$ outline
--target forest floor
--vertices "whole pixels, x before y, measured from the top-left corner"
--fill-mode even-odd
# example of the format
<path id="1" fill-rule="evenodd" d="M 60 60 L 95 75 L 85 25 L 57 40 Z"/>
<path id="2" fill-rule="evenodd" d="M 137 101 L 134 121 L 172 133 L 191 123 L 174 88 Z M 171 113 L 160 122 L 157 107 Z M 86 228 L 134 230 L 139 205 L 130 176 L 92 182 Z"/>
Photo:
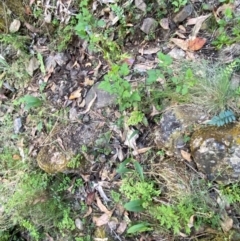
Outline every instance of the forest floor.
<path id="1" fill-rule="evenodd" d="M 240 54 L 240 2 L 228 0 L 178 0 L 172 1 L 122 0 L 15 0 L 0 2 L 0 191 L 0 240 L 88 241 L 133 240 L 145 241 L 196 240 L 239 240 L 240 189 L 237 183 L 226 185 L 209 180 L 195 166 L 189 151 L 191 135 L 195 126 L 184 133 L 184 149 L 178 157 L 169 153 L 168 147 L 158 145 L 156 139 L 163 113 L 176 106 L 186 105 L 202 108 L 209 120 L 221 112 L 230 108 L 238 119 L 240 89 L 239 82 L 234 90 L 225 94 L 223 85 L 215 87 L 219 92 L 203 92 L 204 88 L 196 89 L 201 80 L 201 73 L 210 68 L 213 74 L 237 62 Z M 238 64 L 230 72 L 238 79 Z M 223 201 L 218 201 L 217 195 L 221 196 Z"/>

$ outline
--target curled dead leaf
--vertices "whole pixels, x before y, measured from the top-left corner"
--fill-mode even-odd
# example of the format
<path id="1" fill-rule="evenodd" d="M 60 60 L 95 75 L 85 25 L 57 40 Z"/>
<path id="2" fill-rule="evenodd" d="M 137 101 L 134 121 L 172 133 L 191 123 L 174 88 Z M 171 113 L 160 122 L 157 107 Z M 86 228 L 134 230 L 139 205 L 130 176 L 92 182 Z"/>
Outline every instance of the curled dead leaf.
<path id="1" fill-rule="evenodd" d="M 97 227 L 102 226 L 108 223 L 111 217 L 110 215 L 109 217 L 109 215 L 105 213 L 99 217 L 93 217 L 93 221 Z"/>
<path id="2" fill-rule="evenodd" d="M 89 216 L 90 214 L 91 216 L 92 210 L 92 209 L 89 205 L 87 213 L 82 217 L 85 218 Z"/>
<path id="3" fill-rule="evenodd" d="M 192 51 L 196 51 L 201 49 L 204 45 L 206 43 L 206 39 L 197 37 L 195 38 L 187 41 L 188 45 L 188 49 Z"/>
<path id="4" fill-rule="evenodd" d="M 109 215 L 110 217 L 112 215 L 112 211 L 109 211 L 103 204 L 101 200 L 97 194 L 96 197 L 97 205 L 101 211 Z"/>
<path id="5" fill-rule="evenodd" d="M 233 219 L 231 218 L 226 214 L 225 214 L 223 219 L 220 223 L 221 226 L 223 231 L 226 232 L 230 231 L 232 229 L 233 225 Z"/>
<path id="6" fill-rule="evenodd" d="M 82 88 L 80 88 L 74 91 L 70 94 L 69 100 L 77 99 L 77 98 L 81 97 L 82 93 L 81 95 Z"/>
<path id="7" fill-rule="evenodd" d="M 172 42 L 177 46 L 186 51 L 188 48 L 188 42 L 184 40 L 176 38 L 171 38 L 170 41 Z"/>
<path id="8" fill-rule="evenodd" d="M 117 228 L 117 233 L 120 234 L 121 234 L 126 230 L 127 226 L 127 222 L 126 221 L 122 221 L 119 225 L 118 230 Z"/>

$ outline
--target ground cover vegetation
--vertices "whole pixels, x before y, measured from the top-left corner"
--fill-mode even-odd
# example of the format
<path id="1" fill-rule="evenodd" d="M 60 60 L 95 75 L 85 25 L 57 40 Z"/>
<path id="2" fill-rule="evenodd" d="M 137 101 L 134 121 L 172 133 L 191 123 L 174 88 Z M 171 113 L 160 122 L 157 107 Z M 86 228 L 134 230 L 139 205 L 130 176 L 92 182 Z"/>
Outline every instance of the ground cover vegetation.
<path id="1" fill-rule="evenodd" d="M 0 25 L 1 30 L 0 41 L 0 188 L 0 240 L 73 240 L 77 241 L 110 240 L 238 240 L 240 232 L 232 229 L 232 219 L 228 218 L 226 210 L 231 210 L 238 222 L 239 211 L 240 189 L 238 183 L 224 185 L 202 177 L 195 169 L 180 160 L 181 171 L 173 173 L 172 168 L 165 168 L 164 163 L 179 162 L 166 154 L 164 150 L 155 148 L 151 134 L 165 109 L 174 105 L 186 104 L 201 107 L 209 118 L 204 124 L 214 125 L 220 127 L 236 121 L 240 114 L 239 109 L 240 85 L 232 80 L 233 76 L 238 76 L 240 63 L 238 50 L 240 11 L 235 1 L 213 1 L 214 3 L 179 0 L 175 1 L 103 1 L 77 0 L 66 3 L 55 1 L 43 1 L 15 1 L 14 7 L 6 1 L 0 5 L 0 13 L 4 20 Z M 49 174 L 40 169 L 36 161 L 39 149 L 44 146 L 56 125 L 68 125 L 73 122 L 84 126 L 91 119 L 96 123 L 99 119 L 107 124 L 108 128 L 103 134 L 97 136 L 94 149 L 83 143 L 78 153 L 71 158 L 64 173 Z M 98 89 L 110 94 L 115 98 L 114 104 L 102 111 L 90 110 L 96 98 L 92 99 L 86 106 L 82 104 L 90 87 L 99 82 Z M 212 15 L 203 23 L 195 23 L 196 28 L 193 35 L 202 36 L 187 40 L 191 25 L 185 25 L 188 17 L 200 17 L 208 14 Z M 195 14 L 189 15 L 181 21 L 169 21 L 187 6 L 194 8 Z M 157 19 L 157 28 L 150 26 L 147 34 L 141 24 L 147 17 Z M 81 162 L 87 158 L 93 160 L 89 173 L 81 173 Z M 167 53 L 176 46 L 188 55 L 178 57 Z M 136 136 L 141 136 L 141 146 L 151 146 L 136 154 Z M 77 108 L 79 114 L 76 119 L 70 118 L 72 110 Z M 55 140 L 65 153 L 64 140 Z M 212 58 L 208 51 L 219 54 L 220 58 Z M 185 145 L 189 144 L 189 136 L 185 136 Z M 145 46 L 150 50 L 144 54 Z M 16 11 L 16 6 L 23 11 Z"/>

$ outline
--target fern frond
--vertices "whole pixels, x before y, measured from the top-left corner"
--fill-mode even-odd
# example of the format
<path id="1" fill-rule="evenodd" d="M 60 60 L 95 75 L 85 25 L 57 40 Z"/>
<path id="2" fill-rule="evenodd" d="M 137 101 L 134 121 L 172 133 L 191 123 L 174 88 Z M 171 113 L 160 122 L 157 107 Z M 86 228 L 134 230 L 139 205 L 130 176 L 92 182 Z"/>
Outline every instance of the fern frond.
<path id="1" fill-rule="evenodd" d="M 218 116 L 214 116 L 207 124 L 208 124 L 220 127 L 221 126 L 225 125 L 226 124 L 234 122 L 236 119 L 235 115 L 234 114 L 231 110 L 224 110 L 226 111 L 221 111 L 219 115 Z"/>

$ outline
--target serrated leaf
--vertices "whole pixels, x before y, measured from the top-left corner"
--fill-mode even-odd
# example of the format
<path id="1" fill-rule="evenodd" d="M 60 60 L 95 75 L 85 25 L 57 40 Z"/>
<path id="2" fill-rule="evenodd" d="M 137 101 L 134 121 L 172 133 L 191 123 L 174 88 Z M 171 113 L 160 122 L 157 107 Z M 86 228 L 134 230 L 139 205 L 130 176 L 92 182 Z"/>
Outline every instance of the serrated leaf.
<path id="1" fill-rule="evenodd" d="M 125 76 L 127 76 L 130 72 L 130 71 L 128 66 L 125 62 L 121 67 L 119 71 L 120 75 Z"/>
<path id="2" fill-rule="evenodd" d="M 106 91 L 107 92 L 112 93 L 112 86 L 108 80 L 106 80 L 102 81 L 99 85 L 98 88 Z"/>
<path id="3" fill-rule="evenodd" d="M 125 204 L 124 207 L 126 210 L 134 212 L 139 212 L 144 211 L 144 208 L 142 206 L 143 201 L 141 200 L 135 200 L 131 201 Z"/>
<path id="4" fill-rule="evenodd" d="M 131 100 L 134 101 L 141 101 L 141 97 L 138 92 L 134 91 L 131 96 Z"/>

